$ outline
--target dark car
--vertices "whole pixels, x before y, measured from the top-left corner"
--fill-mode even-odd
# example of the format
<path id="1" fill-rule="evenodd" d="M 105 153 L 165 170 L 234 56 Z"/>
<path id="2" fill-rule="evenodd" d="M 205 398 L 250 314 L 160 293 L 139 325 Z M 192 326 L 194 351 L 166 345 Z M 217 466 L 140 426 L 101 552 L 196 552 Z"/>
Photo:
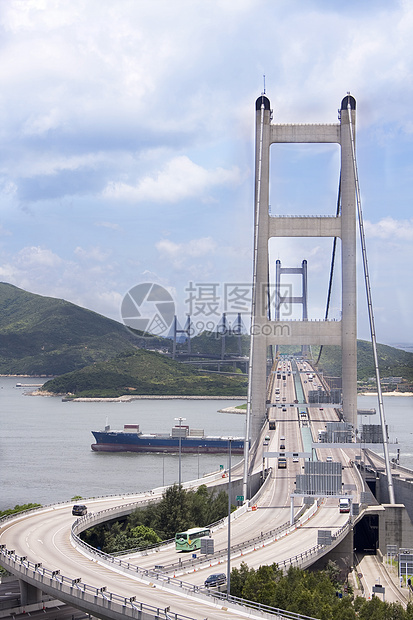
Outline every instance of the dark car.
<path id="1" fill-rule="evenodd" d="M 226 576 L 223 572 L 218 574 L 212 574 L 206 579 L 204 583 L 205 587 L 212 587 L 222 585 L 226 583 Z"/>
<path id="2" fill-rule="evenodd" d="M 72 509 L 72 515 L 77 516 L 82 516 L 87 514 L 87 506 L 85 505 L 74 505 Z"/>

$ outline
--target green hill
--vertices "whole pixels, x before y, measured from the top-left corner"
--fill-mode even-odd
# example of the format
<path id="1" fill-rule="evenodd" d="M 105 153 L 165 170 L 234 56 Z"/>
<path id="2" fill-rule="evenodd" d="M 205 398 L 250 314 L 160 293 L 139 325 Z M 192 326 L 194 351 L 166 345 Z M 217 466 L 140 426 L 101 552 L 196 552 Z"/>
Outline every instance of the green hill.
<path id="1" fill-rule="evenodd" d="M 148 356 L 142 356 L 132 369 L 117 356 L 123 353 L 139 352 L 141 348 L 160 348 L 171 351 L 172 341 L 154 337 L 150 339 L 134 335 L 121 324 L 117 322 L 63 300 L 33 294 L 6 283 L 0 283 L 0 374 L 61 375 L 85 368 L 85 375 L 76 375 L 76 381 L 81 379 L 82 385 L 62 388 L 59 392 L 77 392 L 81 390 L 107 390 L 117 391 L 128 388 L 125 393 L 213 394 L 210 390 L 214 389 L 216 394 L 241 394 L 244 379 L 237 380 L 195 370 L 170 360 L 161 355 L 153 368 Z M 381 377 L 402 376 L 411 387 L 413 380 L 413 354 L 385 345 L 378 345 Z M 191 350 L 200 354 L 221 356 L 221 340 L 213 334 L 205 333 L 191 339 Z M 373 357 L 370 343 L 358 340 L 358 380 L 365 381 L 374 375 Z M 319 366 L 330 376 L 341 376 L 341 356 L 339 347 L 324 347 Z M 227 353 L 238 354 L 238 337 L 227 336 Z M 242 354 L 248 354 L 248 336 L 242 336 Z M 318 347 L 312 347 L 314 358 L 318 353 Z M 165 384 L 165 391 L 161 389 L 160 384 Z"/>
<path id="2" fill-rule="evenodd" d="M 209 331 L 205 331 L 191 338 L 191 352 L 206 355 L 214 355 L 219 359 L 221 354 L 222 344 L 222 338 L 217 334 Z M 250 337 L 242 333 L 240 337 L 233 334 L 229 334 L 225 336 L 225 351 L 226 355 L 234 355 L 249 356 Z M 182 346 L 183 350 L 186 347 Z"/>
<path id="3" fill-rule="evenodd" d="M 83 367 L 94 362 L 108 360 L 121 352 L 134 349 L 138 341 L 124 326 L 117 322 L 63 300 L 33 294 L 6 283 L 0 283 L 0 374 L 57 375 Z"/>
<path id="4" fill-rule="evenodd" d="M 413 383 L 413 353 L 407 352 L 387 345 L 377 344 L 377 353 L 381 378 L 388 377 L 402 377 L 409 383 Z M 372 344 L 369 342 L 358 340 L 357 345 L 357 376 L 359 381 L 365 382 L 370 378 L 375 376 L 374 363 L 372 349 Z M 328 346 L 323 348 L 318 368 L 330 376 L 341 376 L 341 349 L 337 346 Z M 319 347 L 312 347 L 313 357 L 317 359 Z"/>
<path id="5" fill-rule="evenodd" d="M 46 391 L 59 394 L 71 394 L 82 397 L 117 397 L 123 395 L 204 395 L 219 396 L 236 395 L 245 396 L 247 389 L 247 381 L 245 377 L 237 378 L 208 373 L 187 366 L 179 362 L 174 361 L 162 354 L 143 350 L 123 353 L 108 362 L 94 364 L 77 371 L 66 374 L 47 382 L 42 388 Z"/>

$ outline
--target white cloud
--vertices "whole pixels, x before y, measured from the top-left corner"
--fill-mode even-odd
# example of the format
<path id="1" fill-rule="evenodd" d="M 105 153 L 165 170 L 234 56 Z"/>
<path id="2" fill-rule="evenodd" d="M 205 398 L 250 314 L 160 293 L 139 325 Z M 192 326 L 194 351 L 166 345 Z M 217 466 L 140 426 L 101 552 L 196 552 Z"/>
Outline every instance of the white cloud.
<path id="1" fill-rule="evenodd" d="M 50 130 L 55 129 L 60 126 L 61 122 L 59 111 L 55 108 L 46 113 L 42 115 L 36 116 L 35 117 L 31 116 L 26 120 L 23 126 L 23 134 L 32 135 L 41 135 Z"/>
<path id="2" fill-rule="evenodd" d="M 99 227 L 106 228 L 117 231 L 122 230 L 119 224 L 111 222 L 103 221 L 99 222 L 97 222 L 96 221 L 95 226 Z"/>
<path id="3" fill-rule="evenodd" d="M 112 163 L 111 157 L 107 154 L 100 152 L 67 156 L 61 153 L 45 152 L 40 152 L 34 161 L 29 151 L 22 154 L 22 157 L 16 162 L 12 161 L 4 163 L 3 170 L 7 170 L 7 174 L 24 178 L 40 176 L 51 176 L 63 171 L 76 171 L 80 169 L 96 169 L 111 165 Z M 8 191 L 16 191 L 16 185 L 14 184 Z"/>
<path id="4" fill-rule="evenodd" d="M 60 257 L 48 249 L 37 246 L 24 247 L 17 255 L 17 262 L 20 268 L 36 267 L 51 268 L 58 266 L 62 261 Z"/>
<path id="5" fill-rule="evenodd" d="M 412 129 L 410 102 L 413 96 L 412 2 L 405 0 L 350 0 L 346 5 L 320 0 L 238 0 L 158 0 L 151 2 L 100 0 L 9 0 L 0 2 L 0 77 L 3 93 L 0 97 L 0 164 L 2 277 L 37 293 L 57 295 L 114 316 L 117 290 L 122 293 L 148 270 L 162 275 L 162 284 L 182 288 L 183 278 L 210 281 L 250 278 L 254 184 L 254 101 L 262 90 L 264 73 L 275 122 L 336 122 L 340 101 L 349 89 L 357 99 L 357 140 L 363 191 L 368 191 L 366 205 L 374 204 L 374 223 L 366 221 L 371 270 L 386 291 L 399 280 L 403 308 L 412 307 L 412 294 L 408 286 L 413 222 L 410 218 L 412 153 L 409 133 Z M 318 294 L 312 282 L 316 274 L 326 280 L 331 247 L 279 240 L 275 254 L 292 266 L 308 258 L 313 297 Z M 287 184 L 304 188 L 295 203 L 314 212 L 317 174 L 300 177 L 296 167 Z M 270 183 L 274 209 L 283 192 L 277 176 Z M 408 318 L 397 327 L 403 334 L 412 332 Z M 394 241 L 392 259 L 382 250 Z M 335 190 L 338 170 L 331 183 Z M 110 235 L 108 229 L 123 232 Z"/>
<path id="6" fill-rule="evenodd" d="M 110 182 L 102 194 L 106 197 L 112 199 L 129 201 L 174 202 L 196 196 L 205 199 L 212 187 L 233 185 L 240 182 L 240 172 L 235 166 L 230 170 L 219 168 L 212 170 L 207 170 L 191 161 L 187 156 L 178 156 L 169 161 L 164 168 L 154 175 L 145 177 L 135 186 L 120 182 Z"/>
<path id="7" fill-rule="evenodd" d="M 193 258 L 197 258 L 210 255 L 215 252 L 217 245 L 215 241 L 210 237 L 203 238 L 195 239 L 185 243 L 176 243 L 167 239 L 164 239 L 156 243 L 156 247 L 162 256 L 169 258 L 180 263 L 184 261 L 189 257 Z"/>
<path id="8" fill-rule="evenodd" d="M 185 272 L 190 278 L 199 277 L 211 277 L 212 265 L 217 249 L 217 243 L 210 237 L 203 237 L 205 238 L 194 239 L 184 243 L 176 243 L 168 239 L 164 239 L 157 242 L 155 246 L 159 253 L 163 266 L 170 265 L 176 270 Z"/>
<path id="9" fill-rule="evenodd" d="M 392 242 L 401 241 L 413 241 L 413 219 L 407 220 L 397 220 L 389 216 L 388 216 L 375 223 L 368 221 L 364 222 L 367 237 L 388 240 Z"/>
<path id="10" fill-rule="evenodd" d="M 15 183 L 7 178 L 5 175 L 0 181 L 0 190 L 3 195 L 9 197 L 14 197 L 17 191 L 17 187 Z"/>
<path id="11" fill-rule="evenodd" d="M 79 246 L 74 249 L 74 254 L 82 260 L 91 261 L 103 262 L 111 255 L 111 251 L 105 251 L 98 247 L 93 247 L 87 250 Z"/>

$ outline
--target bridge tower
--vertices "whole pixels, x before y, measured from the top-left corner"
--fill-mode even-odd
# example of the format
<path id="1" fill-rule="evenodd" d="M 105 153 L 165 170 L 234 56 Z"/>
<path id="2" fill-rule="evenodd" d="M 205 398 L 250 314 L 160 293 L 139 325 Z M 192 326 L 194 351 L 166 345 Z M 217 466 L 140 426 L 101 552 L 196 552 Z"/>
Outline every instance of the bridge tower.
<path id="1" fill-rule="evenodd" d="M 255 189 L 254 255 L 254 288 L 251 331 L 250 410 L 250 435 L 252 442 L 256 439 L 266 415 L 266 372 L 267 348 L 271 345 L 340 345 L 342 349 L 342 372 L 343 412 L 345 420 L 356 427 L 357 415 L 357 358 L 356 303 L 356 188 L 352 156 L 351 133 L 348 110 L 350 109 L 352 127 L 355 126 L 356 100 L 349 94 L 342 100 L 338 123 L 326 124 L 276 124 L 272 122 L 272 112 L 269 99 L 263 93 L 256 102 Z M 339 237 L 341 241 L 341 277 L 342 309 L 340 321 L 306 321 L 269 320 L 267 290 L 269 263 L 268 241 L 275 237 Z M 279 143 L 337 143 L 341 148 L 341 214 L 336 216 L 275 216 L 269 214 L 270 146 Z"/>
<path id="2" fill-rule="evenodd" d="M 279 321 L 280 317 L 280 310 L 281 304 L 302 304 L 302 320 L 304 321 L 308 320 L 307 299 L 307 261 L 303 259 L 301 267 L 291 268 L 281 266 L 281 260 L 276 260 L 275 287 L 275 321 Z M 295 296 L 287 295 L 281 296 L 281 274 L 296 274 L 301 275 L 302 283 L 302 291 L 300 296 Z M 308 345 L 304 344 L 301 348 L 301 352 L 304 358 L 308 353 Z"/>
<path id="3" fill-rule="evenodd" d="M 178 320 L 175 314 L 173 324 L 173 344 L 172 359 L 175 360 L 177 355 L 177 334 L 186 334 L 186 346 L 187 350 L 186 352 L 189 357 L 191 353 L 191 334 L 192 330 L 191 323 L 191 318 L 188 314 L 186 321 L 184 328 L 180 329 L 178 326 Z"/>

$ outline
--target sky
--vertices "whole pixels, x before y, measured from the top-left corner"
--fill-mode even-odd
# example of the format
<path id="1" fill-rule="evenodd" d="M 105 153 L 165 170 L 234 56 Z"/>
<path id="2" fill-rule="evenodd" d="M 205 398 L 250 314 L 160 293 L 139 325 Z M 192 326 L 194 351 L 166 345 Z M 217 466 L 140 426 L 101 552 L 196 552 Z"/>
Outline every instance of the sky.
<path id="1" fill-rule="evenodd" d="M 7 0 L 0 3 L 0 279 L 36 294 L 62 298 L 121 322 L 128 291 L 138 291 L 137 307 L 145 314 L 153 303 L 138 286 L 143 283 L 159 284 L 172 296 L 181 326 L 188 312 L 199 327 L 216 324 L 224 309 L 233 320 L 230 293 L 248 287 L 252 276 L 255 101 L 265 89 L 273 110 L 273 123 L 335 123 L 342 98 L 350 91 L 357 101 L 357 160 L 378 341 L 389 344 L 413 343 L 412 307 L 413 219 L 412 213 L 413 125 L 411 106 L 413 99 L 413 2 L 389 0 L 202 0 Z M 338 145 L 274 145 L 271 150 L 271 214 L 335 214 L 339 174 Z M 304 259 L 308 261 L 309 319 L 324 317 L 332 242 L 325 239 L 282 240 L 271 241 L 271 262 L 280 258 L 284 267 L 298 267 Z M 358 290 L 359 338 L 370 339 L 362 271 L 359 259 Z M 335 278 L 330 316 L 339 317 L 339 279 Z M 288 283 L 298 291 L 300 281 Z"/>

